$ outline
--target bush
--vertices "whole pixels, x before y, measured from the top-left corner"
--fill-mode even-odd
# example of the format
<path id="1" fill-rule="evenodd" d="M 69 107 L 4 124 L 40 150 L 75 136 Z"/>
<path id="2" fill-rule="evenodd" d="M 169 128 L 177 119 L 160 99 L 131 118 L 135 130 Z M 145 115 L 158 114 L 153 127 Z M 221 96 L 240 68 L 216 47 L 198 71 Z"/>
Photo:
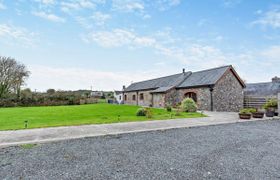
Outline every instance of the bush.
<path id="1" fill-rule="evenodd" d="M 167 112 L 171 112 L 172 111 L 172 107 L 170 105 L 166 105 L 166 108 Z"/>
<path id="2" fill-rule="evenodd" d="M 189 98 L 187 98 L 183 100 L 181 104 L 181 107 L 182 111 L 187 112 L 196 112 L 197 110 L 197 106 L 193 99 Z"/>
<path id="3" fill-rule="evenodd" d="M 144 108 L 139 108 L 136 113 L 136 116 L 146 116 L 146 112 Z"/>
<path id="4" fill-rule="evenodd" d="M 147 118 L 152 118 L 153 115 L 151 109 L 149 108 L 145 108 L 145 113 Z"/>
<path id="5" fill-rule="evenodd" d="M 278 103 L 276 99 L 269 99 L 271 100 L 267 101 L 263 107 L 265 108 L 263 109 L 273 108 L 277 108 L 278 107 Z"/>
<path id="6" fill-rule="evenodd" d="M 152 112 L 150 108 L 139 108 L 136 113 L 136 116 L 146 116 L 148 118 L 152 118 L 152 114 L 153 116 Z"/>
<path id="7" fill-rule="evenodd" d="M 254 108 L 243 108 L 245 109 L 241 109 L 240 112 L 242 114 L 249 114 L 257 112 L 258 111 Z"/>

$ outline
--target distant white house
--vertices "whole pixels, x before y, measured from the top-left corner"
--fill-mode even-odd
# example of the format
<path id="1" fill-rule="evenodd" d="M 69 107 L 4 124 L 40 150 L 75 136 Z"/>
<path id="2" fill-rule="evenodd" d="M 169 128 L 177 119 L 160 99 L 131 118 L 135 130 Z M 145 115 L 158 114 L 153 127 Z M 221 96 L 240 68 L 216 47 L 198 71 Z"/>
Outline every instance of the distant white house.
<path id="1" fill-rule="evenodd" d="M 123 102 L 123 92 L 121 91 L 114 91 L 114 96 L 118 104 L 122 104 Z"/>

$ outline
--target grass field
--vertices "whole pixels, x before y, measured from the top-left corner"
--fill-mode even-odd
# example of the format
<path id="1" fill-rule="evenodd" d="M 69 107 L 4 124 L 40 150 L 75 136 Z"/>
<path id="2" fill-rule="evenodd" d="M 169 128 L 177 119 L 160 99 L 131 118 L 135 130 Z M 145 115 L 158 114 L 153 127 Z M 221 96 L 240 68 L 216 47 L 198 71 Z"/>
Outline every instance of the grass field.
<path id="1" fill-rule="evenodd" d="M 150 120 L 146 117 L 138 117 L 135 115 L 137 110 L 139 107 L 135 106 L 121 105 L 113 105 L 104 103 L 104 104 L 81 105 L 79 106 L 63 106 L 41 107 L 32 107 L 10 108 L 0 108 L 0 130 L 6 130 L 25 129 L 25 121 L 28 120 L 28 128 L 40 128 L 44 127 L 65 126 L 75 125 L 90 124 L 95 124 L 112 123 L 134 121 L 158 120 L 163 119 L 170 119 L 172 113 L 172 118 L 190 118 L 199 117 L 203 116 L 199 113 L 183 113 L 179 116 L 175 116 L 175 112 L 170 113 L 163 109 L 152 109 L 153 116 Z"/>

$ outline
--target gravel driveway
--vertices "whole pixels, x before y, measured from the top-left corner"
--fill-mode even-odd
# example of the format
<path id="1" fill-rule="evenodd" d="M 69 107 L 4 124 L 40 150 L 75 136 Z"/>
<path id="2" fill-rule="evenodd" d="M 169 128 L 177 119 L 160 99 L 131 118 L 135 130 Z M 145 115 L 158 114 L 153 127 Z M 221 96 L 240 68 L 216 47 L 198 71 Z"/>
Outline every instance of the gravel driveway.
<path id="1" fill-rule="evenodd" d="M 0 149 L 0 179 L 94 179 L 186 179 L 275 179 L 280 178 L 280 121 L 261 121 L 257 122 L 250 122 L 193 128 L 177 129 L 170 130 L 100 137 L 78 139 L 38 145 L 30 149 L 21 147 L 12 147 Z"/>

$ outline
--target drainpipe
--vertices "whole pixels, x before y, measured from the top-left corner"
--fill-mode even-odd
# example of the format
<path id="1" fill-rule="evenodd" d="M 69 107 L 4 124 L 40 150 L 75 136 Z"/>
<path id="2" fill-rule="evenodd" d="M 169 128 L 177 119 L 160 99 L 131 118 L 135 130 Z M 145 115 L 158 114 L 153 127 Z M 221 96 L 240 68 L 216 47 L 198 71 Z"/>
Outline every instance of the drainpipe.
<path id="1" fill-rule="evenodd" d="M 125 94 L 125 90 L 126 88 L 124 84 L 123 86 L 122 95 L 122 99 L 121 104 L 125 104 L 125 97 L 124 99 Z"/>
<path id="2" fill-rule="evenodd" d="M 138 96 L 139 92 L 137 90 L 136 95 L 137 93 L 136 98 L 137 107 L 139 105 L 138 98 Z"/>
<path id="3" fill-rule="evenodd" d="M 151 93 L 152 97 L 151 99 L 151 103 L 152 107 L 154 106 L 153 99 L 154 99 L 154 95 L 155 94 Z"/>
<path id="4" fill-rule="evenodd" d="M 211 110 L 212 112 L 214 108 L 212 107 L 214 106 L 213 103 L 213 94 L 214 86 L 210 86 L 209 88 L 210 92 L 210 102 L 211 106 Z"/>

